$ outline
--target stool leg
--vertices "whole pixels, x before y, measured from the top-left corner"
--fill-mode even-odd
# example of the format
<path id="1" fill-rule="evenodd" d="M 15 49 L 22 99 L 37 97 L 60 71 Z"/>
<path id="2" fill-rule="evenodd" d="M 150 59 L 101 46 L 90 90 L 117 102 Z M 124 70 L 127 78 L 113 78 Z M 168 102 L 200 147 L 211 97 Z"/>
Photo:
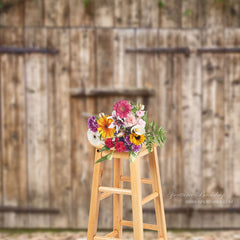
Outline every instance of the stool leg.
<path id="1" fill-rule="evenodd" d="M 149 162 L 151 175 L 152 181 L 153 192 L 157 192 L 159 193 L 158 197 L 154 199 L 155 209 L 156 217 L 158 228 L 158 237 L 167 240 L 167 235 L 165 219 L 164 208 L 163 202 L 161 185 L 158 160 L 157 150 L 155 146 L 153 150 L 149 156 Z"/>
<path id="2" fill-rule="evenodd" d="M 113 230 L 116 230 L 118 233 L 116 237 L 121 238 L 122 238 L 122 227 L 121 222 L 122 218 L 123 198 L 122 194 L 114 194 L 113 197 Z M 122 184 L 120 178 L 122 174 L 122 161 L 120 158 L 116 158 L 112 161 L 114 161 L 114 177 L 113 175 L 114 188 L 122 188 Z"/>
<path id="3" fill-rule="evenodd" d="M 132 192 L 132 202 L 133 220 L 134 240 L 143 240 L 143 223 L 142 204 L 142 192 L 141 188 L 140 171 L 139 162 L 140 158 L 137 157 L 133 163 L 130 163 L 131 186 Z"/>
<path id="4" fill-rule="evenodd" d="M 92 184 L 91 200 L 90 207 L 89 216 L 88 229 L 87 240 L 93 240 L 95 235 L 96 235 L 97 230 L 98 218 L 99 213 L 100 197 L 99 187 L 101 184 L 102 180 L 103 162 L 99 162 L 101 163 L 94 164 L 94 168 Z M 102 154 L 96 151 L 95 154 L 95 162 L 100 158 Z"/>

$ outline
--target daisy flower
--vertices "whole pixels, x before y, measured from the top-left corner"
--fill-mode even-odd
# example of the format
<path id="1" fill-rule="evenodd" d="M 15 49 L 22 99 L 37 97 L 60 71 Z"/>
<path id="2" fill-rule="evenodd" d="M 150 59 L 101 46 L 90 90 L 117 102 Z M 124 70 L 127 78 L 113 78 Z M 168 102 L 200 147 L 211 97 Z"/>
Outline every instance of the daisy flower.
<path id="1" fill-rule="evenodd" d="M 89 129 L 88 128 L 87 136 L 89 141 L 92 145 L 97 146 L 102 144 L 102 141 L 100 140 L 100 136 L 99 132 L 94 132 Z"/>
<path id="2" fill-rule="evenodd" d="M 112 138 L 114 134 L 115 130 L 115 128 L 109 128 L 109 127 L 113 121 L 113 119 L 109 118 L 108 117 L 108 116 L 103 115 L 105 116 L 103 116 L 97 120 L 98 126 L 99 124 L 98 130 L 100 133 L 102 138 Z"/>

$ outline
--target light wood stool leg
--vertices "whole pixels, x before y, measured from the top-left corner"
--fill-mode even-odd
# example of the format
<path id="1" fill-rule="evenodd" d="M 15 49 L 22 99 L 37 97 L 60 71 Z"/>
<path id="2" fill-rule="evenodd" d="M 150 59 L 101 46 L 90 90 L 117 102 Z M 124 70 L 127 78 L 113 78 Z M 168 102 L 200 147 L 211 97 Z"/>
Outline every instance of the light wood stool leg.
<path id="1" fill-rule="evenodd" d="M 101 184 L 102 180 L 103 162 L 99 162 L 101 163 L 94 164 L 94 170 L 93 174 L 92 187 L 91 198 L 89 216 L 88 229 L 87 240 L 93 240 L 95 235 L 96 235 L 97 230 L 98 218 L 99 213 L 100 197 L 99 187 Z M 100 158 L 102 154 L 96 151 L 95 154 L 95 162 Z"/>
<path id="2" fill-rule="evenodd" d="M 154 200 L 155 207 L 155 211 L 158 228 L 158 237 L 167 240 L 167 235 L 165 218 L 163 201 L 162 194 L 161 184 L 160 177 L 159 168 L 157 150 L 155 146 L 153 151 L 149 156 L 149 162 L 151 175 L 152 181 L 153 192 L 157 192 L 160 194 Z"/>
<path id="3" fill-rule="evenodd" d="M 113 197 L 113 230 L 117 231 L 119 233 L 115 236 L 118 238 L 121 238 L 122 236 L 122 227 L 121 223 L 122 217 L 123 201 L 123 197 L 122 194 L 114 194 Z M 118 158 L 116 158 L 112 161 L 114 161 L 114 172 L 113 179 L 114 188 L 122 188 L 122 183 L 120 179 L 120 178 L 122 174 L 122 159 Z"/>
<path id="4" fill-rule="evenodd" d="M 137 157 L 133 163 L 130 163 L 130 168 L 132 196 L 132 204 L 133 220 L 134 240 L 143 240 L 143 223 L 142 204 L 142 192 L 141 188 L 140 171 L 139 160 L 141 160 Z"/>

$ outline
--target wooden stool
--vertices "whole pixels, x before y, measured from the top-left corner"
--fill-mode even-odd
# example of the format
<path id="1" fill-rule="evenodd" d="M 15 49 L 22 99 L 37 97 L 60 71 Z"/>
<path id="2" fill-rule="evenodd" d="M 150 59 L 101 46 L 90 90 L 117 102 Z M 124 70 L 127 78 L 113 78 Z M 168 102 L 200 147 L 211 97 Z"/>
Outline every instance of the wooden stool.
<path id="1" fill-rule="evenodd" d="M 91 198 L 89 218 L 87 240 L 93 240 L 122 239 L 122 226 L 129 226 L 133 227 L 135 240 L 143 240 L 143 229 L 158 230 L 158 240 L 167 240 L 167 236 L 166 227 L 162 194 L 156 146 L 155 145 L 149 156 L 149 162 L 151 175 L 151 179 L 143 178 L 140 177 L 140 167 L 139 162 L 141 157 L 148 155 L 148 150 L 144 147 L 142 147 L 141 151 L 133 163 L 130 163 L 130 177 L 124 176 L 122 174 L 122 159 L 129 159 L 128 153 L 125 152 L 119 153 L 115 151 L 113 154 L 114 168 L 114 180 L 113 187 L 107 187 L 101 186 L 103 169 L 103 161 L 94 165 L 94 170 L 93 177 Z M 113 194 L 113 231 L 105 236 L 96 236 L 100 201 L 104 199 Z M 142 206 L 153 199 L 154 200 L 157 225 L 143 223 Z M 122 196 L 123 194 L 132 196 L 132 203 L 133 221 L 122 220 Z M 153 193 L 142 199 L 142 194 L 141 183 L 152 184 Z M 108 151 L 98 152 L 96 148 L 95 158 L 95 162 L 103 156 L 109 153 Z M 122 189 L 122 183 L 124 181 L 131 182 L 131 189 Z"/>

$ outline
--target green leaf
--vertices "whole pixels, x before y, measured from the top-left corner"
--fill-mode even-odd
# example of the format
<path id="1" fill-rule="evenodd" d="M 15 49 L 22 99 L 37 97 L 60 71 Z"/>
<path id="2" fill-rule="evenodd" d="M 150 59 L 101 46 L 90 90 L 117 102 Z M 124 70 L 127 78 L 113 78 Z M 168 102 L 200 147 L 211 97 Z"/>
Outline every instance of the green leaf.
<path id="1" fill-rule="evenodd" d="M 160 0 L 158 1 L 158 5 L 160 8 L 164 8 L 165 6 L 165 4 Z"/>
<path id="2" fill-rule="evenodd" d="M 134 151 L 129 151 L 129 159 L 132 164 L 135 160 L 138 154 L 139 153 L 132 152 Z"/>
<path id="3" fill-rule="evenodd" d="M 110 149 L 110 147 L 109 149 L 106 145 L 102 147 L 99 151 L 100 152 L 105 151 Z"/>
<path id="4" fill-rule="evenodd" d="M 106 160 L 111 160 L 112 158 L 113 152 L 110 153 L 99 159 L 95 162 L 95 164 Z"/>
<path id="5" fill-rule="evenodd" d="M 187 9 L 184 14 L 186 16 L 190 16 L 191 14 L 191 9 Z"/>

